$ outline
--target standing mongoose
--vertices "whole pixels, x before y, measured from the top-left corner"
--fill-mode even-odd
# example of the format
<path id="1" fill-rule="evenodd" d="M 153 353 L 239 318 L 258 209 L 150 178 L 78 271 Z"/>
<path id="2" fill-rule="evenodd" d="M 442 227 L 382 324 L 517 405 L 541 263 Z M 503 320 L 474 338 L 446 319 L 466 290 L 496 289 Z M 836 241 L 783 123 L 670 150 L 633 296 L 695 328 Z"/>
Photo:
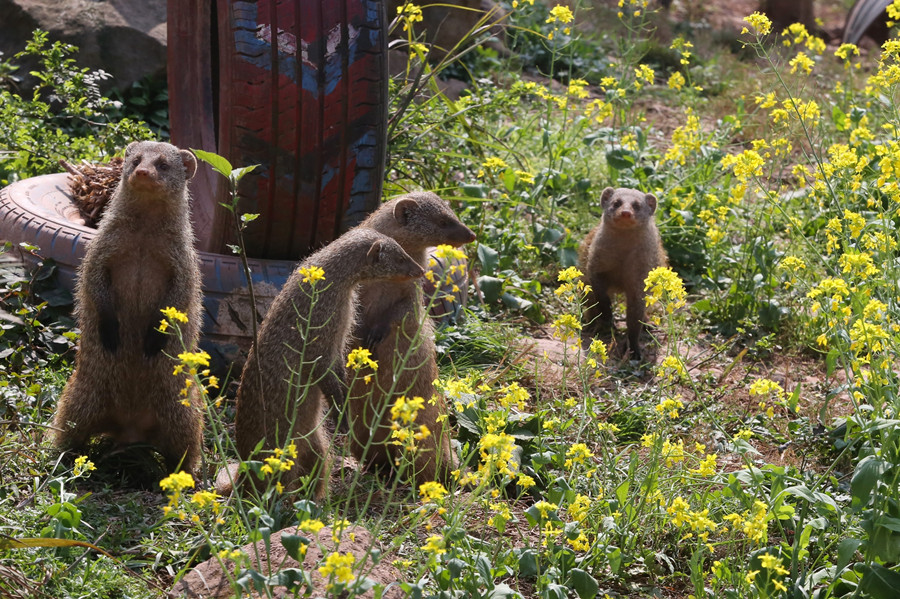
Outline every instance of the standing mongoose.
<path id="1" fill-rule="evenodd" d="M 83 450 L 91 436 L 105 434 L 118 443 L 148 442 L 162 454 L 170 471 L 180 464 L 187 470 L 195 472 L 200 463 L 203 421 L 201 399 L 194 386 L 187 397 L 190 406 L 182 403 L 185 378 L 173 376 L 173 355 L 195 349 L 198 340 L 201 308 L 201 278 L 190 218 L 187 182 L 197 171 L 197 162 L 192 153 L 163 142 L 133 142 L 126 147 L 122 174 L 94 239 L 90 243 L 79 268 L 76 289 L 76 317 L 81 334 L 74 371 L 63 390 L 54 420 L 54 444 L 63 449 Z M 188 322 L 181 325 L 183 347 L 176 336 L 160 332 L 161 310 L 172 306 L 187 316 Z"/>
<path id="2" fill-rule="evenodd" d="M 631 189 L 607 187 L 601 194 L 602 217 L 600 223 L 589 232 L 579 248 L 579 261 L 585 280 L 592 288 L 584 314 L 585 325 L 589 328 L 610 328 L 612 324 L 611 293 L 624 293 L 626 301 L 626 318 L 628 345 L 635 359 L 640 359 L 639 338 L 645 314 L 645 297 L 644 282 L 651 269 L 667 265 L 667 258 L 653 217 L 658 204 L 656 196 Z"/>
<path id="3" fill-rule="evenodd" d="M 449 430 L 443 398 L 435 392 L 434 383 L 438 376 L 432 325 L 424 312 L 421 281 L 372 282 L 362 285 L 360 291 L 360 313 L 353 330 L 350 346 L 369 349 L 378 365 L 377 372 L 361 372 L 352 385 L 348 409 L 351 432 L 350 447 L 357 459 L 369 465 L 390 465 L 392 459 L 401 459 L 402 447 L 391 443 L 391 407 L 398 397 L 422 397 L 426 402 L 416 418 L 416 424 L 427 426 L 431 434 L 419 443 L 419 451 L 413 464 L 417 482 L 445 479 L 456 463 L 451 454 Z M 459 220 L 447 203 L 432 192 L 414 192 L 385 203 L 358 226 L 374 230 L 394 238 L 419 265 L 426 266 L 427 247 L 443 244 L 458 246 L 475 240 L 475 234 Z M 370 384 L 364 380 L 364 375 L 373 375 Z"/>
<path id="4" fill-rule="evenodd" d="M 264 450 L 282 448 L 293 439 L 298 453 L 294 464 L 283 479 L 287 488 L 298 488 L 298 476 L 314 474 L 314 495 L 320 499 L 326 494 L 330 470 L 327 442 L 324 427 L 326 394 L 336 404 L 343 404 L 346 394 L 345 360 L 347 338 L 356 311 L 356 293 L 359 282 L 384 279 L 396 286 L 423 276 L 425 271 L 393 240 L 372 230 L 355 228 L 310 256 L 294 271 L 269 308 L 244 367 L 238 392 L 235 430 L 237 451 L 242 459 L 250 459 L 260 441 Z M 316 267 L 325 278 L 317 280 Z"/>

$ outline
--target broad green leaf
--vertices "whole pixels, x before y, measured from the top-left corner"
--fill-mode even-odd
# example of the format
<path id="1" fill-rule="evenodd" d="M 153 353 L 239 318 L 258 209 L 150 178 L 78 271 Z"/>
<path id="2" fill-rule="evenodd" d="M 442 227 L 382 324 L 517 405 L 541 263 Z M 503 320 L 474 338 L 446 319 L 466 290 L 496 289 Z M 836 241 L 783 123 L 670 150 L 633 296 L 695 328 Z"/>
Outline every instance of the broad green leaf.
<path id="1" fill-rule="evenodd" d="M 233 170 L 230 175 L 229 178 L 235 183 L 239 182 L 245 175 L 251 172 L 260 165 L 250 165 L 244 167 L 238 168 Z"/>
<path id="2" fill-rule="evenodd" d="M 301 563 L 303 562 L 303 557 L 300 553 L 300 548 L 309 544 L 310 540 L 300 535 L 290 534 L 281 534 L 281 543 L 287 552 L 289 556 Z"/>
<path id="3" fill-rule="evenodd" d="M 208 164 L 217 172 L 230 179 L 233 169 L 229 161 L 220 155 L 214 153 L 196 149 L 190 149 L 197 157 L 199 159 Z"/>
<path id="4" fill-rule="evenodd" d="M 837 552 L 836 575 L 840 573 L 850 563 L 859 547 L 863 544 L 863 540 L 854 538 L 846 538 L 839 543 Z"/>
<path id="5" fill-rule="evenodd" d="M 872 491 L 884 473 L 886 466 L 885 462 L 880 458 L 874 455 L 870 455 L 863 458 L 856 466 L 850 485 L 852 501 L 851 506 L 854 510 L 859 510 L 868 505 L 870 501 Z"/>
<path id="6" fill-rule="evenodd" d="M 896 599 L 900 588 L 900 573 L 877 564 L 873 564 L 870 566 L 862 566 L 863 570 L 863 575 L 859 585 L 859 590 L 867 594 L 874 599 Z"/>
<path id="7" fill-rule="evenodd" d="M 495 272 L 499 264 L 499 255 L 497 251 L 484 244 L 479 244 L 477 251 L 478 258 L 482 266 L 482 275 L 493 275 Z"/>
<path id="8" fill-rule="evenodd" d="M 538 575 L 538 567 L 537 556 L 534 550 L 530 549 L 522 549 L 519 554 L 518 567 L 520 576 L 528 578 L 535 577 Z"/>
<path id="9" fill-rule="evenodd" d="M 490 276 L 481 276 L 477 279 L 479 288 L 483 295 L 485 303 L 490 305 L 496 303 L 499 299 L 502 293 L 503 285 L 503 281 L 498 278 Z"/>
<path id="10" fill-rule="evenodd" d="M 588 599 L 596 596 L 599 586 L 596 580 L 587 572 L 577 568 L 573 568 L 570 574 L 570 587 L 573 588 L 581 599 Z"/>

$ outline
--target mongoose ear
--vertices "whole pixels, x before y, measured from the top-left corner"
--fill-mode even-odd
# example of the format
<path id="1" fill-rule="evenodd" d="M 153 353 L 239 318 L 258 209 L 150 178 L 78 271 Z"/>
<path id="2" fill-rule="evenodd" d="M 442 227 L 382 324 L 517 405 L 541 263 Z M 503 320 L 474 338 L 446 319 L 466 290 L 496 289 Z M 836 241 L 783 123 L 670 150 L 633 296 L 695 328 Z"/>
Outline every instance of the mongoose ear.
<path id="1" fill-rule="evenodd" d="M 140 142 L 135 141 L 130 143 L 129 143 L 125 150 L 125 156 L 127 156 L 136 148 L 139 143 Z"/>
<path id="2" fill-rule="evenodd" d="M 366 260 L 367 265 L 372 265 L 376 264 L 379 260 L 382 244 L 381 240 L 377 240 L 372 243 L 370 248 L 367 253 Z"/>
<path id="3" fill-rule="evenodd" d="M 179 150 L 180 155 L 186 172 L 185 178 L 190 179 L 194 176 L 197 170 L 197 161 L 192 152 L 188 150 Z"/>
<path id="4" fill-rule="evenodd" d="M 611 187 L 607 187 L 602 191 L 600 201 L 601 199 L 601 207 L 605 210 L 615 191 L 615 189 Z"/>
<path id="5" fill-rule="evenodd" d="M 401 225 L 406 225 L 408 221 L 410 213 L 418 207 L 417 202 L 413 199 L 409 198 L 399 199 L 394 206 L 393 211 L 393 215 L 396 221 Z"/>
<path id="6" fill-rule="evenodd" d="M 650 208 L 650 214 L 654 214 L 656 210 L 657 206 L 657 198 L 652 194 L 645 194 L 645 200 L 647 204 Z"/>

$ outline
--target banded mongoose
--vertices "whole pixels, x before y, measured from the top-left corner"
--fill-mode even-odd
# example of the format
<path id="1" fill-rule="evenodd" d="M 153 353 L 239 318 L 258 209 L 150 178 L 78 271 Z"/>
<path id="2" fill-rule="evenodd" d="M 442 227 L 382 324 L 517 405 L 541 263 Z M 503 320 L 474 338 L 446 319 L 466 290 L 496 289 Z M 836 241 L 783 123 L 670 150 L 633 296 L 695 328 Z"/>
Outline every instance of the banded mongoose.
<path id="1" fill-rule="evenodd" d="M 197 161 L 191 152 L 165 143 L 144 141 L 127 145 L 122 174 L 97 231 L 79 267 L 75 298 L 77 323 L 81 333 L 75 368 L 62 393 L 54 419 L 54 444 L 60 448 L 83 451 L 93 435 L 108 435 L 118 443 L 149 443 L 163 456 L 170 471 L 180 466 L 195 473 L 201 458 L 203 415 L 200 395 L 194 386 L 187 395 L 190 406 L 182 404 L 185 376 L 173 376 L 173 356 L 184 351 L 194 351 L 198 342 L 201 308 L 201 277 L 190 217 L 187 182 L 197 171 Z M 188 322 L 181 325 L 183 347 L 175 335 L 160 332 L 162 309 L 172 307 L 187 315 Z"/>
<path id="2" fill-rule="evenodd" d="M 644 282 L 651 269 L 667 265 L 667 259 L 654 218 L 657 205 L 657 197 L 632 189 L 607 187 L 601 194 L 601 205 L 603 212 L 600 223 L 589 232 L 579 248 L 579 261 L 585 280 L 592 288 L 584 315 L 586 329 L 593 330 L 612 327 L 612 311 L 611 294 L 624 293 L 626 302 L 626 320 L 628 344 L 634 358 L 641 359 L 639 338 L 645 316 L 645 297 Z"/>
<path id="3" fill-rule="evenodd" d="M 356 292 L 359 283 L 379 279 L 388 280 L 390 285 L 400 285 L 424 275 L 424 270 L 393 240 L 370 229 L 354 228 L 304 260 L 292 274 L 269 308 L 244 367 L 238 392 L 235 430 L 237 451 L 242 459 L 251 459 L 260 440 L 265 451 L 284 447 L 290 439 L 295 441 L 297 452 L 294 465 L 283 479 L 285 488 L 296 489 L 301 475 L 314 474 L 314 496 L 320 500 L 326 493 L 330 470 L 327 441 L 323 423 L 325 416 L 324 395 L 337 404 L 344 403 L 347 391 L 345 374 L 346 344 L 356 309 Z M 312 267 L 321 268 L 324 279 L 316 280 Z"/>
<path id="4" fill-rule="evenodd" d="M 360 313 L 353 329 L 350 346 L 369 349 L 378 365 L 377 372 L 362 371 L 352 386 L 348 408 L 351 432 L 350 447 L 355 456 L 366 464 L 385 466 L 400 458 L 404 448 L 391 442 L 391 407 L 399 396 L 425 398 L 425 405 L 416 418 L 416 424 L 427 426 L 431 435 L 419 443 L 419 451 L 414 462 L 415 480 L 421 483 L 438 479 L 445 480 L 455 464 L 451 451 L 446 405 L 432 384 L 438 378 L 432 325 L 424 310 L 421 281 L 412 280 L 401 283 L 372 282 L 362 285 L 360 291 Z M 458 219 L 447 202 L 431 192 L 413 192 L 384 204 L 358 226 L 392 236 L 419 265 L 426 266 L 428 247 L 443 244 L 458 246 L 475 240 L 475 234 Z M 363 379 L 366 374 L 373 376 L 369 384 Z"/>

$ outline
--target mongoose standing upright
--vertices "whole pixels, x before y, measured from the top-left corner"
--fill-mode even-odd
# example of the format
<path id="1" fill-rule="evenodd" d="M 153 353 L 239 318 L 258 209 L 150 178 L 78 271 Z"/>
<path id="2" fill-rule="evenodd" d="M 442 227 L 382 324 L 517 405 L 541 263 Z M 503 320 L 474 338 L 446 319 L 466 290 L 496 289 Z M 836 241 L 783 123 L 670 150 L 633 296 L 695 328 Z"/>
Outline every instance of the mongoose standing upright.
<path id="1" fill-rule="evenodd" d="M 395 286 L 422 276 L 425 272 L 395 241 L 372 230 L 355 228 L 310 256 L 294 271 L 271 305 L 245 364 L 238 389 L 235 428 L 237 450 L 242 459 L 249 459 L 262 439 L 262 449 L 271 450 L 284 447 L 289 440 L 294 440 L 297 450 L 296 462 L 284 478 L 287 488 L 297 488 L 298 476 L 314 474 L 316 499 L 326 494 L 330 468 L 328 446 L 323 425 L 325 417 L 324 393 L 337 404 L 343 404 L 346 394 L 345 347 L 356 309 L 356 292 L 359 282 L 385 278 Z M 324 279 L 317 279 L 315 268 L 321 269 Z"/>
<path id="2" fill-rule="evenodd" d="M 187 182 L 196 172 L 197 162 L 192 153 L 166 143 L 134 141 L 126 149 L 122 174 L 94 239 L 90 243 L 80 267 L 76 290 L 76 315 L 81 334 L 75 368 L 61 396 L 54 421 L 56 445 L 63 449 L 82 450 L 93 435 L 106 434 L 119 443 L 145 442 L 159 450 L 171 470 L 178 466 L 196 472 L 201 455 L 203 417 L 198 392 L 188 393 L 189 406 L 182 403 L 185 378 L 173 376 L 173 356 L 183 351 L 193 351 L 198 341 L 201 304 L 201 278 L 190 218 Z M 176 335 L 167 335 L 157 330 L 163 317 L 162 308 L 173 307 L 187 315 L 188 322 L 181 325 L 183 348 Z"/>
<path id="3" fill-rule="evenodd" d="M 645 316 L 645 300 L 644 282 L 651 269 L 667 265 L 667 259 L 654 218 L 657 205 L 657 197 L 632 189 L 607 187 L 601 194 L 602 217 L 600 223 L 590 231 L 579 248 L 579 260 L 586 281 L 592 289 L 584 315 L 585 323 L 591 328 L 612 326 L 611 293 L 624 293 L 626 301 L 626 320 L 628 344 L 634 358 L 640 359 L 639 338 Z"/>
<path id="4" fill-rule="evenodd" d="M 399 396 L 422 397 L 426 402 L 416 419 L 416 424 L 427 426 L 431 434 L 419 443 L 419 451 L 413 463 L 416 481 L 423 482 L 446 478 L 455 465 L 451 451 L 444 399 L 435 392 L 434 383 L 438 375 L 432 326 L 425 314 L 420 280 L 400 283 L 373 282 L 362 285 L 360 291 L 360 313 L 353 330 L 350 346 L 369 349 L 378 365 L 377 371 L 359 373 L 373 375 L 373 380 L 367 384 L 362 375 L 357 377 L 351 389 L 348 409 L 351 432 L 350 447 L 356 457 L 369 465 L 390 465 L 392 459 L 400 459 L 403 448 L 390 442 L 391 432 L 390 407 Z M 458 219 L 447 203 L 432 192 L 414 192 L 385 203 L 358 226 L 372 229 L 394 238 L 415 261 L 425 267 L 428 247 L 443 244 L 458 246 L 475 240 L 475 234 Z"/>

